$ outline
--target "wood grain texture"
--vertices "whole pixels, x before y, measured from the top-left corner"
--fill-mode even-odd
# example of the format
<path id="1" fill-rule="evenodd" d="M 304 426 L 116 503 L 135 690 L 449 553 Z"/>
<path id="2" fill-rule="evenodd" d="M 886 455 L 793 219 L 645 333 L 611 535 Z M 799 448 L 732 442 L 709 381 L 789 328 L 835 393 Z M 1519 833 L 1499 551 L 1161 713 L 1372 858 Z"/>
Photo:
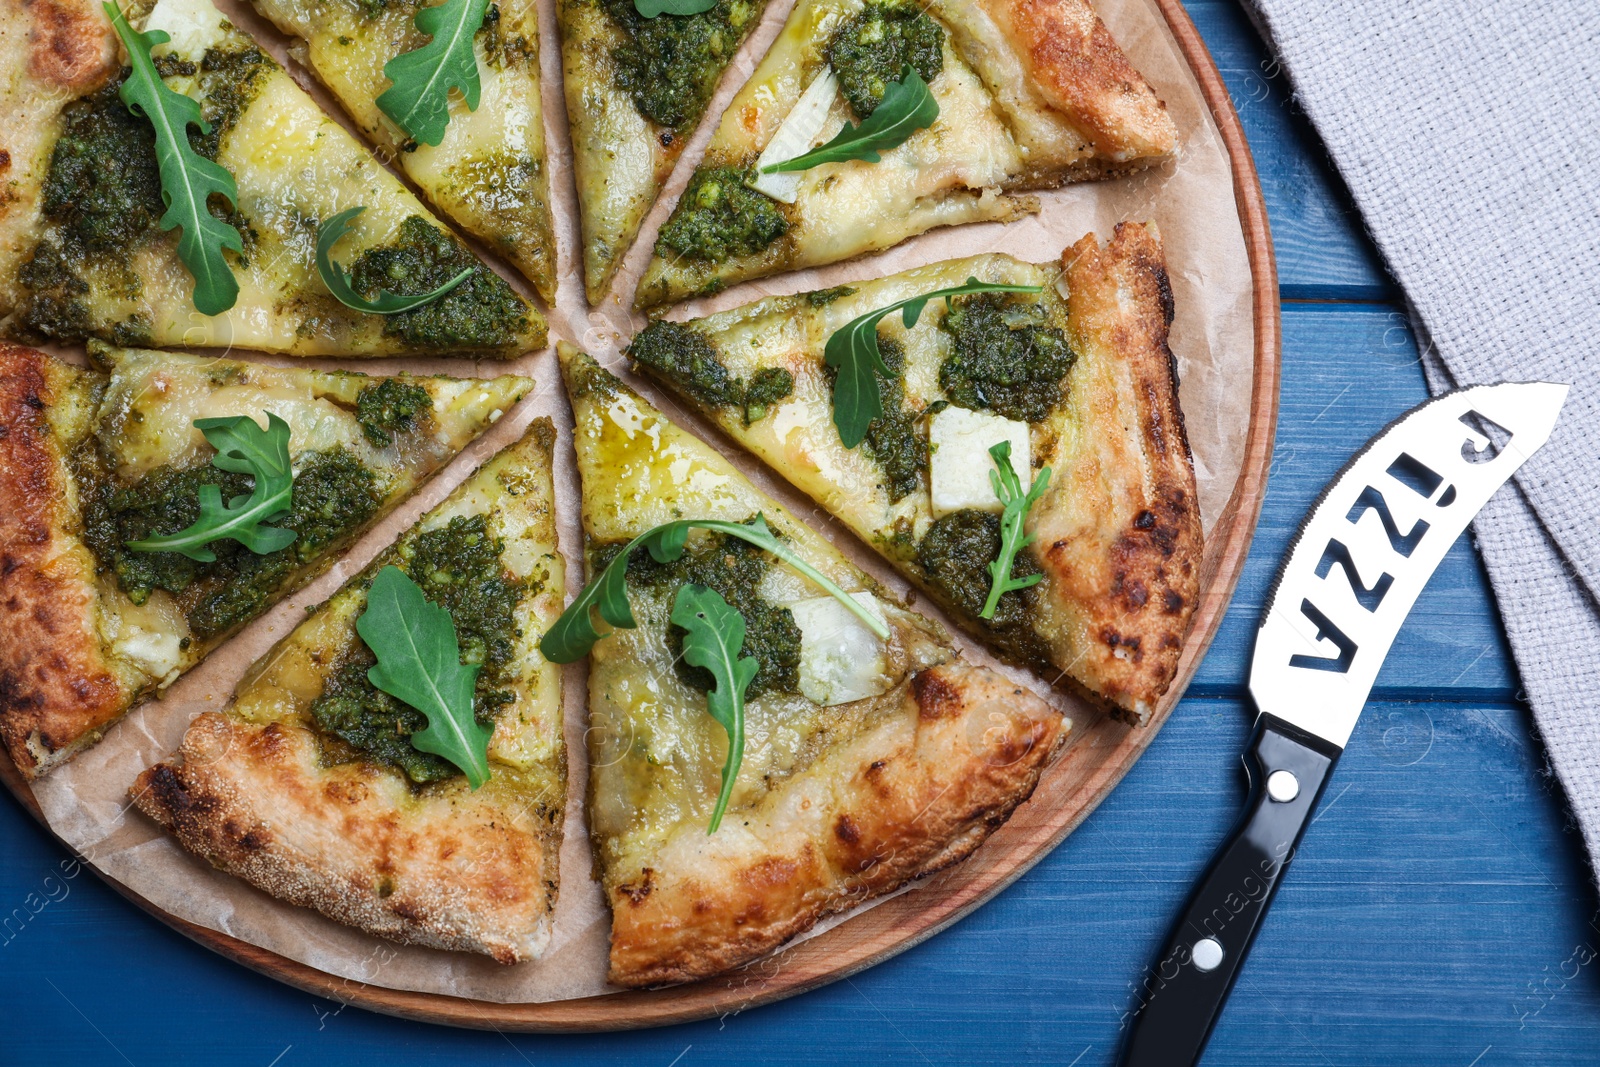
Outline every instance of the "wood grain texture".
<path id="1" fill-rule="evenodd" d="M 1235 196 L 1253 275 L 1255 345 L 1251 418 L 1241 476 L 1208 541 L 1202 570 L 1200 600 L 1174 683 L 1146 729 L 1131 729 L 1106 717 L 1077 723 L 1071 748 L 1048 771 L 1032 799 L 969 860 L 819 936 L 731 974 L 683 986 L 543 1004 L 505 1005 L 387 989 L 339 979 L 236 939 L 169 916 L 121 888 L 135 902 L 192 939 L 240 963 L 311 993 L 418 1020 L 501 1030 L 562 1031 L 647 1027 L 737 1012 L 844 978 L 917 944 L 965 916 L 1021 876 L 1078 826 L 1133 766 L 1178 701 L 1216 633 L 1243 568 L 1265 490 L 1277 417 L 1280 328 L 1274 253 L 1258 176 L 1228 91 L 1199 34 L 1177 0 L 1156 0 L 1198 81 L 1220 131 L 1233 167 Z"/>

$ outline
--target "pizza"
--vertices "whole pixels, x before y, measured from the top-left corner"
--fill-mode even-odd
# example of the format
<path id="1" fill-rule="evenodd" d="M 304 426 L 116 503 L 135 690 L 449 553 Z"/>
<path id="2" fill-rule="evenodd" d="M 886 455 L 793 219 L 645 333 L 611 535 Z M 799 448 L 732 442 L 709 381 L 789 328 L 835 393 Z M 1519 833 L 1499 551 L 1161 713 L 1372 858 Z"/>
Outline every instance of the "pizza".
<path id="1" fill-rule="evenodd" d="M 1081 689 L 1132 722 L 1145 722 L 1172 681 L 1198 595 L 1203 533 L 1168 333 L 1174 311 L 1160 239 L 1152 227 L 1123 223 L 1103 247 L 1092 233 L 1064 252 L 1059 264 L 1033 265 L 997 253 L 940 263 L 832 290 L 771 298 L 688 323 L 654 322 L 630 343 L 628 355 L 853 531 L 1005 658 Z M 968 280 L 1039 288 L 1038 293 L 989 291 L 931 300 L 911 329 L 894 313 L 875 325 L 885 372 L 874 377 L 882 411 L 852 448 L 835 422 L 844 367 L 830 367 L 824 353 L 830 338 L 860 316 L 916 296 L 965 285 Z M 1006 509 L 989 476 L 998 469 L 989 449 L 1005 440 L 1021 487 L 1030 487 L 1048 466 L 1050 478 L 1024 518 L 1032 543 L 1014 555 L 1009 576 L 1034 585 L 1003 591 L 987 617 Z"/>
<path id="2" fill-rule="evenodd" d="M 119 95 L 135 74 L 108 18 L 92 0 L 41 0 L 8 6 L 0 18 L 0 121 L 0 329 L 16 340 L 76 342 L 90 337 L 128 347 L 236 347 L 301 355 L 375 356 L 457 354 L 508 358 L 545 345 L 546 325 L 541 315 L 443 226 L 341 126 L 325 115 L 281 67 L 205 0 L 141 0 L 127 10 L 133 29 L 170 36 L 150 49 L 162 86 L 195 101 L 209 132 L 187 124 L 192 172 L 230 177 L 237 187 L 236 203 L 209 194 L 203 226 L 221 225 L 236 249 L 220 250 L 219 283 L 238 287 L 231 306 L 213 315 L 198 310 L 202 289 L 184 256 L 190 230 L 162 229 L 166 189 L 154 122 L 130 111 Z M 360 296 L 421 296 L 467 271 L 466 280 L 440 298 L 393 315 L 348 307 L 333 295 L 315 265 L 318 230 L 341 212 L 364 207 L 332 252 Z"/>
<path id="3" fill-rule="evenodd" d="M 388 118 L 378 103 L 393 83 L 383 70 L 393 59 L 425 45 L 431 38 L 413 24 L 419 11 L 435 5 L 413 1 L 353 4 L 342 0 L 253 0 L 255 8 L 283 31 L 300 39 L 291 50 L 328 86 L 359 127 L 416 184 L 435 207 L 515 265 L 530 280 L 547 305 L 553 302 L 556 285 L 555 252 L 540 88 L 537 7 L 531 0 L 497 0 L 487 4 L 474 38 L 480 95 L 474 108 L 460 94 L 451 94 L 445 128 L 414 138 Z"/>
<path id="4" fill-rule="evenodd" d="M 621 566 L 635 628 L 613 627 L 589 651 L 589 822 L 599 877 L 612 913 L 609 979 L 620 986 L 644 986 L 698 979 L 749 962 L 833 914 L 955 863 L 972 852 L 1030 793 L 1071 726 L 1057 709 L 990 669 L 963 663 L 940 627 L 900 606 L 886 591 L 739 473 L 722 455 L 663 416 L 585 354 L 563 344 L 557 348 L 573 410 L 589 575 Z M 730 760 L 729 734 L 709 713 L 723 684 L 693 654 L 679 614 L 684 597 L 708 590 L 737 612 L 748 681 L 742 720 L 742 758 L 719 795 L 719 777 Z M 720 520 L 725 529 L 691 529 L 676 560 L 662 563 L 642 547 L 621 558 L 631 540 L 664 522 Z M 786 557 L 724 531 L 732 527 L 765 531 Z M 841 590 L 833 596 L 800 569 L 801 563 Z M 844 608 L 847 594 L 863 613 Z"/>
<path id="5" fill-rule="evenodd" d="M 537 957 L 549 942 L 566 787 L 559 670 L 541 658 L 537 641 L 562 606 L 564 574 L 553 518 L 550 461 L 555 434 L 548 419 L 540 419 L 519 442 L 500 452 L 284 638 L 247 673 L 227 710 L 203 713 L 189 726 L 178 755 L 143 772 L 130 793 L 136 806 L 173 834 L 183 847 L 279 899 L 315 909 L 333 919 L 402 943 L 485 954 L 506 965 Z M 486 746 L 488 777 L 477 789 L 451 760 L 412 744 L 428 720 L 369 681 L 376 659 L 357 626 L 376 578 L 385 568 L 399 568 L 452 620 L 463 660 L 481 664 L 473 688 L 473 715 L 493 729 Z"/>
<path id="6" fill-rule="evenodd" d="M 95 369 L 76 368 L 33 349 L 0 342 L 0 536 L 8 596 L 0 602 L 0 736 L 23 775 L 37 777 L 94 742 L 137 701 L 164 689 L 234 632 L 324 569 L 337 554 L 514 405 L 533 385 L 524 378 L 370 377 L 350 372 L 274 368 L 240 361 L 91 346 Z M 193 558 L 178 547 L 129 545 L 184 534 L 206 517 L 207 486 L 218 507 L 245 513 L 273 467 L 250 474 L 225 459 L 200 426 L 213 419 L 276 441 L 292 472 L 285 513 L 274 514 L 250 536 L 293 537 L 290 543 L 261 553 L 237 540 L 214 540 Z"/>
<path id="7" fill-rule="evenodd" d="M 886 248 L 935 227 L 982 221 L 1009 222 L 1039 209 L 1037 198 L 1016 193 L 1129 173 L 1172 158 L 1177 143 L 1175 122 L 1085 0 L 799 0 L 776 43 L 726 111 L 699 167 L 657 238 L 654 255 L 638 285 L 636 305 L 648 307 L 783 271 L 820 266 Z M 867 126 L 881 104 L 918 78 L 937 104 L 936 117 L 889 148 L 787 174 L 761 172 L 841 133 L 849 122 Z"/>
<path id="8" fill-rule="evenodd" d="M 634 0 L 555 0 L 561 35 L 566 106 L 572 141 L 582 235 L 585 288 L 590 304 L 598 304 L 608 291 L 613 276 L 704 111 L 729 62 L 762 15 L 767 0 L 719 0 L 706 11 L 691 15 L 643 16 Z"/>

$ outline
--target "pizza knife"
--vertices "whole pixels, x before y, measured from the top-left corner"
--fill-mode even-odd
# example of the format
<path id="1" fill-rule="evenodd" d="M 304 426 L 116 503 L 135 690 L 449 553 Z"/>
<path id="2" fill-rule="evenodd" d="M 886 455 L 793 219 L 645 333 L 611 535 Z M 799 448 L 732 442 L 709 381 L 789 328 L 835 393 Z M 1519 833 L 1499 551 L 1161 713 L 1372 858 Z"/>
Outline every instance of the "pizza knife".
<path id="1" fill-rule="evenodd" d="M 1259 712 L 1244 758 L 1250 789 L 1243 815 L 1204 873 L 1156 963 L 1145 975 L 1121 1061 L 1123 1067 L 1185 1067 L 1198 1061 L 1268 907 L 1296 850 L 1396 635 L 1423 588 L 1457 537 L 1486 502 L 1549 437 L 1569 389 L 1565 384 L 1531 382 L 1472 387 L 1439 396 L 1404 415 L 1373 438 L 1324 490 L 1295 537 L 1266 601 L 1252 657 L 1249 690 Z"/>

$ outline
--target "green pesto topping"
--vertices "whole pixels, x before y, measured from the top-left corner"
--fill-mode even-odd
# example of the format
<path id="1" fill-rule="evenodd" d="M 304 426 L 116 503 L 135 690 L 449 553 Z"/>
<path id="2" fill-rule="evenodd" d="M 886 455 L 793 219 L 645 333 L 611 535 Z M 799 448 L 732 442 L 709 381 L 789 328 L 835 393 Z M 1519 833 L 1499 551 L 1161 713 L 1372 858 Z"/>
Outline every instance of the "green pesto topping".
<path id="1" fill-rule="evenodd" d="M 1000 516 L 987 512 L 967 508 L 935 520 L 918 544 L 916 559 L 926 579 L 958 609 L 977 619 L 984 607 L 994 581 L 987 568 L 1000 554 L 1002 541 Z M 1003 650 L 1025 663 L 1049 663 L 1048 651 L 1032 627 L 1033 605 L 1037 585 L 1025 589 L 1008 591 L 1001 596 L 994 616 L 984 624 Z M 1017 579 L 1041 571 L 1031 550 L 1024 547 L 1014 558 L 1010 576 Z"/>
<path id="2" fill-rule="evenodd" d="M 64 107 L 61 134 L 53 150 L 41 193 L 40 204 L 43 217 L 55 226 L 70 256 L 111 251 L 127 255 L 147 233 L 153 232 L 164 209 L 153 133 L 148 119 L 133 115 L 117 96 L 123 78 L 119 77 L 103 88 Z M 24 282 L 35 288 L 50 288 L 36 285 L 25 277 Z M 42 245 L 34 259 L 46 254 Z"/>
<path id="3" fill-rule="evenodd" d="M 905 350 L 900 340 L 880 334 L 878 338 L 879 352 L 889 372 L 889 376 L 875 375 L 883 414 L 869 422 L 864 441 L 869 451 L 882 469 L 891 502 L 897 502 L 918 489 L 929 464 L 929 447 L 925 434 L 918 425 L 920 413 L 907 408 L 904 382 Z M 825 369 L 830 381 L 837 377 L 837 371 L 830 367 Z"/>
<path id="4" fill-rule="evenodd" d="M 602 8 L 622 31 L 624 39 L 612 52 L 617 87 L 630 94 L 640 114 L 671 132 L 662 136 L 665 145 L 681 127 L 690 126 L 700 117 L 722 73 L 762 6 L 752 0 L 720 0 L 713 8 L 700 14 L 683 16 L 664 14 L 649 20 L 638 13 L 633 0 L 602 0 Z"/>
<path id="5" fill-rule="evenodd" d="M 420 586 L 427 598 L 449 611 L 460 643 L 462 663 L 481 665 L 475 696 L 475 712 L 480 723 L 491 725 L 500 708 L 516 699 L 505 687 L 519 632 L 514 616 L 523 596 L 535 594 L 538 589 L 506 572 L 502 559 L 504 542 L 490 535 L 483 515 L 455 516 L 446 526 L 420 533 L 398 547 L 396 563 Z M 449 760 L 413 748 L 409 735 L 428 726 L 426 715 L 373 687 L 366 673 L 377 661 L 365 644 L 357 641 L 344 656 L 309 713 L 318 726 L 369 759 L 394 767 L 420 785 L 460 774 Z"/>
<path id="6" fill-rule="evenodd" d="M 502 25 L 502 14 L 498 4 L 490 3 L 477 39 L 483 48 L 485 62 L 491 69 L 500 70 L 525 64 L 531 60 L 536 50 L 536 45 L 521 34 L 508 33 Z"/>
<path id="7" fill-rule="evenodd" d="M 747 626 L 742 654 L 756 658 L 761 666 L 745 695 L 751 700 L 766 692 L 798 693 L 801 633 L 789 609 L 771 604 L 757 591 L 775 557 L 745 541 L 722 534 L 712 534 L 690 544 L 676 561 L 658 564 L 644 547 L 635 550 L 627 564 L 627 581 L 673 594 L 685 584 L 698 584 L 713 589 L 744 617 Z M 686 685 L 708 692 L 716 683 L 709 671 L 688 665 L 681 656 L 685 630 L 673 624 L 669 627 L 668 638 L 678 676 Z"/>
<path id="8" fill-rule="evenodd" d="M 217 158 L 221 138 L 232 130 L 259 90 L 259 80 L 272 69 L 272 64 L 258 48 L 250 47 L 239 51 L 226 51 L 215 48 L 206 49 L 199 67 L 200 98 L 204 101 L 203 115 L 212 128 L 210 134 L 201 134 L 197 128 L 191 127 L 189 133 L 191 144 L 197 153 L 213 160 Z"/>
<path id="9" fill-rule="evenodd" d="M 770 407 L 792 394 L 794 383 L 792 373 L 783 368 L 763 368 L 747 381 L 731 376 L 716 346 L 705 334 L 686 325 L 657 319 L 637 336 L 626 349 L 627 354 L 638 363 L 650 368 L 688 395 L 708 406 L 737 405 L 742 408 L 745 424 L 749 425 L 766 415 Z"/>
<path id="10" fill-rule="evenodd" d="M 909 64 L 925 82 L 932 82 L 942 69 L 944 29 L 913 0 L 890 0 L 868 3 L 861 11 L 841 25 L 824 50 L 829 63 L 838 77 L 841 90 L 859 120 L 867 118 L 881 102 L 889 83 L 900 79 L 903 68 Z"/>
<path id="11" fill-rule="evenodd" d="M 991 293 L 954 299 L 941 327 L 952 337 L 952 349 L 940 367 L 939 384 L 954 404 L 971 409 L 989 409 L 1004 417 L 1032 423 L 1045 419 L 1063 400 L 1063 381 L 1076 358 L 1063 331 L 1052 323 L 1042 301 L 1027 297 L 1017 298 Z"/>
<path id="12" fill-rule="evenodd" d="M 174 552 L 137 552 L 127 549 L 125 542 L 176 533 L 193 524 L 199 516 L 198 489 L 203 484 L 219 484 L 223 500 L 250 493 L 250 476 L 220 470 L 206 463 L 191 467 L 159 466 L 128 487 L 116 487 L 110 458 L 88 447 L 76 455 L 86 540 L 102 570 L 110 571 L 132 602 L 142 605 L 156 588 L 174 594 L 195 636 L 207 638 L 222 634 L 258 615 L 277 597 L 296 570 L 369 520 L 384 502 L 374 473 L 345 449 L 299 454 L 290 514 L 274 524 L 298 532 L 298 539 L 286 548 L 260 556 L 231 540 L 210 545 L 217 559 L 205 564 Z"/>
<path id="13" fill-rule="evenodd" d="M 432 412 L 432 399 L 425 389 L 418 385 L 400 378 L 388 378 L 360 390 L 357 399 L 357 418 L 368 441 L 376 447 L 383 447 L 391 444 L 395 432 L 406 432 L 414 429 L 417 415 Z"/>
<path id="14" fill-rule="evenodd" d="M 475 347 L 492 348 L 512 345 L 528 325 L 526 306 L 502 277 L 482 265 L 458 239 L 417 215 L 405 219 L 394 243 L 362 252 L 350 269 L 351 285 L 368 300 L 381 289 L 402 296 L 417 296 L 433 291 L 467 268 L 475 268 L 475 274 L 444 296 L 417 308 L 384 317 L 384 334 L 423 348 Z"/>
<path id="15" fill-rule="evenodd" d="M 775 200 L 746 186 L 745 181 L 753 175 L 743 168 L 723 166 L 697 171 L 669 221 L 661 228 L 656 245 L 656 254 L 671 258 L 681 257 L 719 262 L 761 252 L 787 232 L 789 223 Z"/>
<path id="16" fill-rule="evenodd" d="M 805 294 L 806 302 L 813 307 L 823 307 L 837 300 L 853 294 L 858 290 L 849 286 L 840 286 L 828 289 L 816 291 Z"/>

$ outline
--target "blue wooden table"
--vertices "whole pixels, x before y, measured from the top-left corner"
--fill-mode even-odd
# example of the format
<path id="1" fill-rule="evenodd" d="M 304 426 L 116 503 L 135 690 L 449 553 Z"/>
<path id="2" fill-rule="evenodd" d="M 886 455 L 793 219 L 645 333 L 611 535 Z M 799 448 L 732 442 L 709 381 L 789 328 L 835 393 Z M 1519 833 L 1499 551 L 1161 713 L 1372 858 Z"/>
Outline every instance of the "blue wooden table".
<path id="1" fill-rule="evenodd" d="M 246 971 L 182 939 L 76 868 L 16 804 L 0 800 L 0 1064 L 210 1065 L 611 1063 L 632 1065 L 1042 1062 L 1084 1066 L 1111 1063 L 1134 987 L 1186 892 L 1235 815 L 1243 787 L 1238 758 L 1250 723 L 1242 688 L 1253 627 L 1270 575 L 1305 507 L 1356 446 L 1426 393 L 1399 299 L 1275 66 L 1233 0 L 1189 6 L 1235 97 L 1261 173 L 1276 243 L 1284 309 L 1282 412 L 1271 482 L 1253 552 L 1228 619 L 1188 695 L 1134 771 L 1082 828 L 1011 889 L 951 930 L 881 966 L 798 999 L 703 1024 L 609 1036 L 521 1036 L 441 1030 L 323 1002 Z M 1403 632 L 1209 1048 L 1209 1067 L 1393 1063 L 1401 1066 L 1600 1063 L 1600 940 L 1595 893 L 1559 789 L 1549 775 L 1478 559 L 1465 541 L 1450 554 Z"/>

